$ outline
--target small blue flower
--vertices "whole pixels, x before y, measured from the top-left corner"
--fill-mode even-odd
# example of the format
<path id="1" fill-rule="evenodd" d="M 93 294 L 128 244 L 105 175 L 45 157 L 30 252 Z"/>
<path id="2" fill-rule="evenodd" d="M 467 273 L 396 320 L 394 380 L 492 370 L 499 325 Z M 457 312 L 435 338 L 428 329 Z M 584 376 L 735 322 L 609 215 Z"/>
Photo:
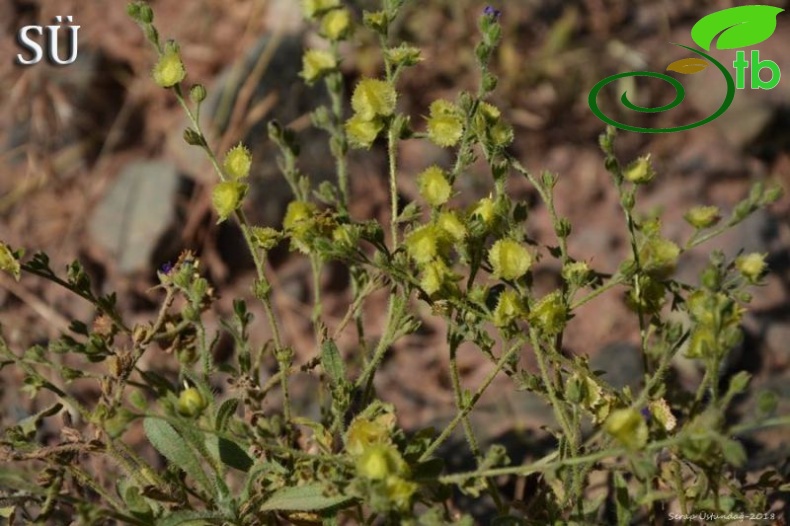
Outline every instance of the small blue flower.
<path id="1" fill-rule="evenodd" d="M 495 8 L 490 5 L 489 5 L 485 7 L 483 12 L 484 16 L 488 16 L 492 17 L 497 20 L 499 19 L 501 15 L 501 11 Z"/>
<path id="2" fill-rule="evenodd" d="M 649 422 L 651 418 L 651 413 L 648 407 L 643 407 L 640 412 L 647 422 Z"/>
<path id="3" fill-rule="evenodd" d="M 163 274 L 168 275 L 171 271 L 173 268 L 173 264 L 169 261 L 162 265 L 163 266 L 159 269 Z"/>

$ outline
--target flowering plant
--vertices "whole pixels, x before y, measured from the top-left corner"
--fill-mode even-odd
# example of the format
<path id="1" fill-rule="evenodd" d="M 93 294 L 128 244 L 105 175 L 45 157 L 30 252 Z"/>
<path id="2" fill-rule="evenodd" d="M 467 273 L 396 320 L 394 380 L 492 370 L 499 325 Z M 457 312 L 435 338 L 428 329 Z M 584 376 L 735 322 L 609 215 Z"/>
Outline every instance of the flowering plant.
<path id="1" fill-rule="evenodd" d="M 740 437 L 754 428 L 789 424 L 790 419 L 771 415 L 775 404 L 766 396 L 754 421 L 732 425 L 726 413 L 734 398 L 748 388 L 749 375 L 743 372 L 724 378 L 721 365 L 743 337 L 740 323 L 750 298 L 747 288 L 761 284 L 766 270 L 764 254 L 744 254 L 732 261 L 715 252 L 694 287 L 673 278 L 678 257 L 779 199 L 781 190 L 758 184 L 727 219 L 716 207 L 696 206 L 685 215 L 695 232 L 682 247 L 664 236 L 658 218 L 639 219 L 635 211 L 640 187 L 657 178 L 649 155 L 623 167 L 615 155 L 615 130 L 607 129 L 599 139 L 606 167 L 618 192 L 631 252 L 612 276 L 601 273 L 568 251 L 571 223 L 556 211 L 553 190 L 559 178 L 549 172 L 535 177 L 508 149 L 515 134 L 500 110 L 487 100 L 498 82 L 488 66 L 501 37 L 500 11 L 488 6 L 479 19 L 480 41 L 474 51 L 481 74 L 476 92 L 432 102 L 423 130 L 398 108 L 398 79 L 423 58 L 416 47 L 389 44 L 393 24 L 406 0 L 383 0 L 380 10 L 363 13 L 361 28 L 339 0 L 309 0 L 302 7 L 330 46 L 305 51 L 301 76 L 308 83 L 324 83 L 332 104 L 315 112 L 314 123 L 328 132 L 338 180 L 313 196 L 309 180 L 298 173 L 298 149 L 293 132 L 272 121 L 269 137 L 280 149 L 282 171 L 294 194 L 279 229 L 251 225 L 243 209 L 254 159 L 243 143 L 218 156 L 206 139 L 197 116 L 207 93 L 201 84 L 187 88 L 188 76 L 176 42 L 161 42 L 150 5 L 134 1 L 127 9 L 157 53 L 152 80 L 173 94 L 191 122 L 183 137 L 209 157 L 218 177 L 211 199 L 219 222 L 237 220 L 255 264 L 254 297 L 263 304 L 272 338 L 259 347 L 247 335 L 252 318 L 244 299 L 234 301 L 234 317 L 223 326 L 233 336 L 235 363 L 219 368 L 211 358 L 216 342 L 202 318 L 217 297 L 191 252 L 157 273 L 163 301 L 155 319 L 131 325 L 116 308 L 114 295 L 96 296 L 84 269 L 76 262 L 59 278 L 43 253 L 26 260 L 22 252 L 0 243 L 0 268 L 19 280 L 22 272 L 47 278 L 91 302 L 97 311 L 92 323 L 73 321 L 68 334 L 50 344 L 15 353 L 0 339 L 0 366 L 20 369 L 29 395 L 54 394 L 56 404 L 2 431 L 0 458 L 39 472 L 36 485 L 24 482 L 24 493 L 0 497 L 0 513 L 14 521 L 179 525 L 184 524 L 473 524 L 473 517 L 458 510 L 458 493 L 492 503 L 496 524 L 644 522 L 675 508 L 682 513 L 766 512 L 773 496 L 788 489 L 777 472 L 767 470 L 756 482 L 741 483 L 746 453 Z M 373 380 L 394 344 L 419 329 L 416 304 L 426 305 L 446 323 L 446 346 L 456 414 L 440 432 L 428 428 L 409 433 L 399 427 L 395 408 L 379 400 Z M 612 288 L 623 290 L 639 324 L 644 373 L 639 392 L 613 387 L 581 357 L 563 353 L 562 338 L 577 310 Z M 469 417 L 498 375 L 508 375 L 518 388 L 538 394 L 551 406 L 555 423 L 547 428 L 554 450 L 535 462 L 516 463 L 498 443 L 484 449 Z M 272 301 L 273 284 L 265 263 L 270 250 L 284 241 L 309 260 L 314 278 L 314 358 L 297 364 Z M 386 145 L 391 205 L 389 225 L 351 216 L 348 152 L 379 144 Z M 426 166 L 417 179 L 421 201 L 398 206 L 398 143 L 406 138 L 427 140 L 454 153 L 450 166 Z M 346 115 L 339 43 L 366 29 L 381 42 L 384 70 L 378 78 L 363 78 L 354 86 Z M 341 324 L 332 327 L 321 312 L 320 269 L 332 260 L 349 267 L 354 295 Z M 526 234 L 530 207 L 508 196 L 505 182 L 512 176 L 527 178 L 551 216 L 556 246 L 540 246 Z M 290 389 L 294 374 L 322 370 L 320 418 L 311 418 L 296 411 Z M 484 160 L 493 181 L 493 192 L 464 210 L 453 203 L 461 180 L 478 158 Z M 457 354 L 461 344 L 472 343 L 494 366 L 472 391 L 461 386 Z M 674 357 L 682 353 L 701 364 L 705 377 L 692 393 L 666 381 Z M 475 467 L 469 472 L 449 472 L 439 451 L 456 430 L 464 436 Z M 362 315 L 364 302 L 380 289 L 388 294 L 387 322 L 374 344 Z M 146 367 L 140 359 L 156 345 L 173 350 L 178 378 L 168 378 Z M 549 258 L 562 268 L 557 289 L 539 294 L 533 286 L 533 269 Z M 61 443 L 47 447 L 34 441 L 35 423 L 61 414 L 64 422 Z M 127 430 L 138 421 L 164 463 L 157 464 L 123 440 Z M 93 404 L 73 397 L 67 386 L 77 380 L 96 380 L 102 393 Z M 99 375 L 65 367 L 51 357 L 69 353 L 104 368 Z M 509 478 L 530 479 L 528 500 L 512 498 L 503 484 Z M 91 469 L 90 458 L 104 457 L 121 476 L 110 481 Z M 359 334 L 356 347 L 340 349 L 337 336 L 353 322 Z M 216 396 L 211 383 L 220 375 L 228 375 L 233 389 L 223 400 Z M 261 364 L 271 355 L 278 371 L 265 381 Z M 593 491 L 589 481 L 602 472 L 608 481 L 604 491 Z M 518 358 L 534 355 L 537 371 L 524 367 Z M 279 411 L 266 405 L 278 393 Z M 685 313 L 685 324 L 670 314 Z"/>

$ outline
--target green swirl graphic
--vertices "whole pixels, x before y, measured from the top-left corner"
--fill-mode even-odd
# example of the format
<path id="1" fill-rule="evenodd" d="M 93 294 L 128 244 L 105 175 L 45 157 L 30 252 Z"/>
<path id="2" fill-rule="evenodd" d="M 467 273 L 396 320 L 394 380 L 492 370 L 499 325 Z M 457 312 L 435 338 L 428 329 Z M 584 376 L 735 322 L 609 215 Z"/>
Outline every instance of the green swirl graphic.
<path id="1" fill-rule="evenodd" d="M 676 96 L 670 103 L 656 108 L 649 108 L 636 105 L 629 101 L 627 97 L 627 92 L 623 92 L 621 99 L 622 104 L 629 109 L 644 113 L 654 113 L 666 111 L 677 106 L 684 100 L 685 90 L 678 80 L 666 74 L 646 71 L 625 72 L 607 77 L 597 83 L 592 89 L 588 97 L 588 102 L 591 109 L 597 117 L 608 124 L 624 130 L 646 133 L 667 133 L 688 130 L 708 123 L 722 115 L 729 107 L 734 99 L 735 91 L 735 82 L 728 70 L 719 62 L 702 51 L 680 44 L 673 43 L 707 59 L 717 67 L 724 77 L 727 83 L 727 94 L 722 104 L 716 112 L 704 119 L 687 125 L 664 128 L 653 128 L 634 126 L 618 122 L 605 115 L 597 105 L 597 96 L 603 87 L 612 82 L 621 78 L 643 76 L 661 79 L 669 83 L 675 88 Z"/>

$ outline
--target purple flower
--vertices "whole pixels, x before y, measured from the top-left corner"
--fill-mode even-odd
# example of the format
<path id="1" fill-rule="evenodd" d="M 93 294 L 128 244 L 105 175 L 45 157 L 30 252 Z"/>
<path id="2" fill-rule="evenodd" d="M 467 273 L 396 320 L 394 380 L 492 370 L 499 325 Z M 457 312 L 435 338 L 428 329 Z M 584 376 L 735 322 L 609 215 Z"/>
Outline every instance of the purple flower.
<path id="1" fill-rule="evenodd" d="M 497 9 L 496 9 L 490 5 L 489 5 L 485 7 L 483 12 L 484 16 L 488 16 L 492 17 L 497 20 L 499 19 L 501 15 L 501 11 Z"/>
<path id="2" fill-rule="evenodd" d="M 643 407 L 640 412 L 647 422 L 649 422 L 651 418 L 651 413 L 648 407 Z"/>
<path id="3" fill-rule="evenodd" d="M 169 261 L 162 265 L 163 266 L 159 269 L 163 274 L 168 275 L 171 271 L 173 268 L 173 264 Z"/>

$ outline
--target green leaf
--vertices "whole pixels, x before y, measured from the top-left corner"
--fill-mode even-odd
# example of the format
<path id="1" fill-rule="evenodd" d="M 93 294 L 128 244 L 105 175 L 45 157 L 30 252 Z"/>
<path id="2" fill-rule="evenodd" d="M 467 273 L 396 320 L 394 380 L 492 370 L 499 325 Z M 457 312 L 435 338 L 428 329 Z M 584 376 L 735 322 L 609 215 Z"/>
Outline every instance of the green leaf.
<path id="1" fill-rule="evenodd" d="M 195 452 L 168 422 L 159 418 L 147 417 L 143 422 L 145 433 L 152 445 L 169 461 L 185 472 L 211 494 L 215 495 L 215 488 L 201 466 L 200 461 Z"/>
<path id="2" fill-rule="evenodd" d="M 776 28 L 776 17 L 783 9 L 771 6 L 759 5 L 748 5 L 721 10 L 708 15 L 699 20 L 693 27 L 691 31 L 691 36 L 695 43 L 705 50 L 709 51 L 715 37 L 721 34 L 716 44 L 717 49 L 733 49 L 755 45 L 768 39 L 774 32 Z"/>
<path id="3" fill-rule="evenodd" d="M 33 434 L 39 422 L 45 418 L 57 414 L 62 409 L 63 405 L 60 403 L 56 403 L 51 406 L 35 414 L 20 420 L 17 425 L 20 427 L 25 435 Z"/>
<path id="4" fill-rule="evenodd" d="M 236 412 L 239 402 L 238 398 L 229 398 L 222 403 L 217 410 L 215 417 L 215 429 L 219 432 L 224 431 L 227 427 L 229 420 Z"/>
<path id="5" fill-rule="evenodd" d="M 337 346 L 333 339 L 328 339 L 322 344 L 321 363 L 329 377 L 333 386 L 338 386 L 343 384 L 346 380 L 344 362 Z"/>
<path id="6" fill-rule="evenodd" d="M 315 483 L 301 486 L 285 488 L 274 493 L 260 508 L 261 511 L 316 511 L 336 507 L 351 501 L 352 497 L 342 495 L 330 496 L 323 495 L 323 485 Z"/>
<path id="7" fill-rule="evenodd" d="M 217 458 L 218 458 L 226 465 L 247 473 L 254 463 L 252 459 L 244 450 L 241 446 L 234 442 L 225 438 L 213 435 L 206 438 L 206 442 L 210 452 Z"/>
<path id="8" fill-rule="evenodd" d="M 627 482 L 620 472 L 616 471 L 613 475 L 614 479 L 615 502 L 616 506 L 617 520 L 619 526 L 628 526 L 631 522 L 633 514 L 631 513 L 633 508 L 628 490 Z"/>
<path id="9" fill-rule="evenodd" d="M 193 511 L 178 511 L 167 516 L 157 521 L 155 526 L 173 526 L 188 525 L 193 526 L 209 524 L 220 524 L 224 521 L 233 519 L 220 512 L 214 511 Z"/>
<path id="10" fill-rule="evenodd" d="M 776 411 L 778 404 L 778 398 L 775 392 L 771 391 L 763 391 L 759 393 L 757 400 L 757 408 L 760 415 L 767 416 L 772 414 Z"/>
<path id="11" fill-rule="evenodd" d="M 742 466 L 745 463 L 747 458 L 745 449 L 741 443 L 735 440 L 727 440 L 722 443 L 722 450 L 725 460 L 732 465 L 738 467 Z"/>

